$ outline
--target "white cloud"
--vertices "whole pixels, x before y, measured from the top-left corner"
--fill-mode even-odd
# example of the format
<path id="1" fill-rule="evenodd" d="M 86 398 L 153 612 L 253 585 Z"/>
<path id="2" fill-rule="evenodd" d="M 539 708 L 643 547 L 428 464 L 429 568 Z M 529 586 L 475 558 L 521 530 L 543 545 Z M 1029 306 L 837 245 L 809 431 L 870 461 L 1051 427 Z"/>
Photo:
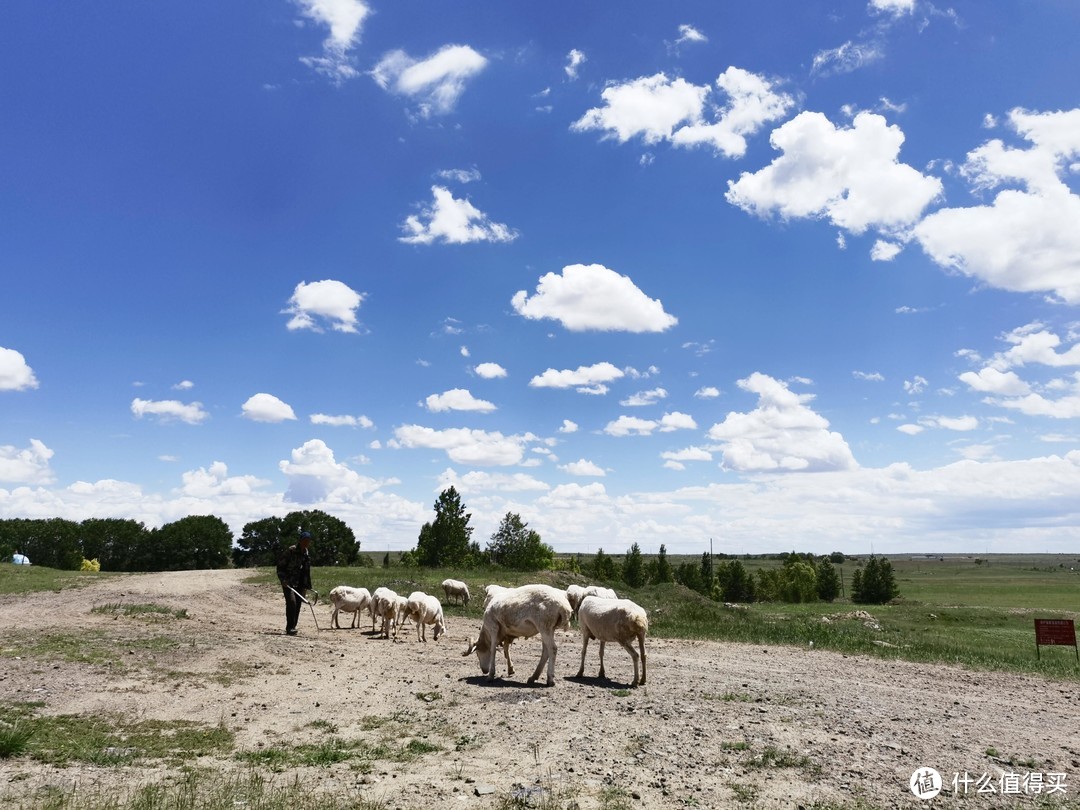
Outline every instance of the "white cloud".
<path id="1" fill-rule="evenodd" d="M 531 440 L 531 436 L 513 435 L 505 436 L 501 433 L 459 428 L 437 430 L 417 425 L 404 425 L 395 429 L 394 447 L 425 448 L 444 450 L 450 459 L 456 463 L 483 466 L 506 466 L 520 463 L 524 453 L 524 442 Z"/>
<path id="2" fill-rule="evenodd" d="M 1013 371 L 1002 372 L 990 367 L 986 367 L 977 372 L 965 372 L 959 375 L 959 379 L 966 384 L 973 390 L 980 392 L 997 394 L 1003 396 L 1022 396 L 1030 392 L 1030 386 Z"/>
<path id="3" fill-rule="evenodd" d="M 784 383 L 755 371 L 750 377 L 738 381 L 739 388 L 758 395 L 758 408 L 748 413 L 730 412 L 723 422 L 714 425 L 708 432 L 709 439 L 720 442 L 724 468 L 740 471 L 816 471 L 854 469 L 857 464 L 841 434 L 828 431 L 829 422 L 805 405 L 813 399 L 813 395 L 793 393 Z"/>
<path id="4" fill-rule="evenodd" d="M 505 378 L 508 374 L 505 368 L 496 363 L 490 362 L 478 364 L 473 371 L 481 378 L 486 379 Z"/>
<path id="5" fill-rule="evenodd" d="M 331 415 L 316 413 L 309 416 L 311 424 L 321 425 L 325 425 L 333 427 L 359 427 L 367 429 L 373 428 L 374 424 L 371 419 L 363 415 L 358 416 L 348 415 Z"/>
<path id="6" fill-rule="evenodd" d="M 190 424 L 199 424 L 209 417 L 200 402 L 194 402 L 187 404 L 174 400 L 154 401 L 137 398 L 131 402 L 131 411 L 137 419 L 146 416 L 156 416 L 162 421 L 178 420 Z"/>
<path id="7" fill-rule="evenodd" d="M 283 312 L 292 316 L 287 325 L 288 330 L 310 329 L 321 333 L 320 320 L 326 320 L 334 331 L 357 333 L 357 323 L 356 312 L 365 298 L 364 294 L 358 293 L 340 281 L 332 280 L 322 280 L 313 283 L 300 282 L 296 287 L 287 307 Z"/>
<path id="8" fill-rule="evenodd" d="M 835 48 L 823 50 L 814 55 L 811 73 L 821 75 L 830 75 L 851 73 L 877 61 L 883 58 L 884 52 L 880 43 L 873 41 L 848 41 Z"/>
<path id="9" fill-rule="evenodd" d="M 670 461 L 678 462 L 695 461 L 711 461 L 714 455 L 708 449 L 694 446 L 692 446 L 676 451 L 666 451 L 661 453 L 661 458 Z"/>
<path id="10" fill-rule="evenodd" d="M 0 483 L 10 483 L 30 485 L 44 485 L 53 483 L 55 478 L 48 462 L 55 453 L 42 442 L 31 438 L 29 447 L 20 449 L 9 445 L 0 446 Z"/>
<path id="11" fill-rule="evenodd" d="M 530 380 L 529 386 L 539 388 L 556 388 L 561 389 L 574 387 L 581 393 L 594 393 L 601 387 L 605 393 L 607 389 L 605 384 L 621 378 L 625 375 L 624 371 L 605 361 L 591 366 L 582 366 L 574 370 L 567 369 L 559 370 L 550 368 Z"/>
<path id="12" fill-rule="evenodd" d="M 192 381 L 184 380 L 172 386 L 174 390 L 189 390 L 195 387 L 195 385 Z"/>
<path id="13" fill-rule="evenodd" d="M 0 347 L 0 391 L 13 390 L 18 391 L 37 388 L 39 384 L 31 367 L 27 364 L 24 356 L 16 350 Z"/>
<path id="14" fill-rule="evenodd" d="M 937 264 L 963 273 L 993 287 L 1016 292 L 1048 292 L 1071 304 L 1080 303 L 1080 214 L 1080 198 L 1060 179 L 1070 160 L 1080 153 L 1080 109 L 1039 114 L 1015 108 L 1009 115 L 1010 127 L 1032 145 L 1026 150 L 1008 148 L 1001 140 L 992 140 L 968 154 L 962 173 L 980 191 L 1018 182 L 1026 189 L 1006 188 L 998 193 L 992 204 L 963 208 L 944 208 L 929 215 L 913 228 L 913 237 Z"/>
<path id="15" fill-rule="evenodd" d="M 918 434 L 924 432 L 925 428 L 921 425 L 906 423 L 902 425 L 900 425 L 895 429 L 898 431 L 913 436 Z"/>
<path id="16" fill-rule="evenodd" d="M 896 17 L 913 14 L 915 6 L 915 0 L 870 0 L 869 7 L 872 12 L 885 13 Z"/>
<path id="17" fill-rule="evenodd" d="M 632 407 L 653 405 L 658 401 L 667 397 L 669 393 L 663 388 L 656 388 L 650 390 L 638 392 L 623 400 L 619 404 L 625 407 Z"/>
<path id="18" fill-rule="evenodd" d="M 490 412 L 497 409 L 493 403 L 475 398 L 467 389 L 452 389 L 440 394 L 433 394 L 428 396 L 425 401 L 427 409 L 432 412 L 455 411 L 463 411 Z"/>
<path id="19" fill-rule="evenodd" d="M 698 427 L 691 416 L 677 412 L 663 414 L 660 420 L 650 420 L 624 415 L 615 420 L 608 423 L 603 430 L 609 435 L 620 437 L 632 435 L 647 436 L 658 430 L 662 432 L 670 432 L 681 429 L 693 429 Z"/>
<path id="20" fill-rule="evenodd" d="M 284 501 L 308 505 L 321 504 L 349 504 L 374 493 L 386 484 L 397 483 L 396 480 L 381 481 L 361 475 L 344 464 L 337 461 L 332 450 L 322 440 L 310 440 L 291 452 L 290 459 L 281 461 L 278 466 L 290 483 L 283 497 Z"/>
<path id="21" fill-rule="evenodd" d="M 300 61 L 338 83 L 359 74 L 352 65 L 349 52 L 359 41 L 363 20 L 371 13 L 367 4 L 358 0 L 296 0 L 304 15 L 315 22 L 329 27 L 330 32 L 323 44 L 324 55 L 320 57 L 304 57 Z"/>
<path id="22" fill-rule="evenodd" d="M 439 476 L 437 490 L 441 492 L 451 485 L 464 494 L 500 492 L 521 492 L 538 491 L 545 492 L 551 489 L 549 485 L 529 475 L 522 473 L 507 474 L 503 473 L 491 473 L 483 471 L 472 471 L 460 476 L 454 469 L 448 468 Z"/>
<path id="23" fill-rule="evenodd" d="M 571 81 L 578 79 L 578 72 L 579 68 L 587 59 L 586 55 L 581 51 L 577 49 L 572 49 L 567 55 L 567 62 L 564 68 L 566 74 Z"/>
<path id="24" fill-rule="evenodd" d="M 424 60 L 416 60 L 400 49 L 386 54 L 372 70 L 371 75 L 380 86 L 392 92 L 406 96 L 416 101 L 419 115 L 423 118 L 450 113 L 464 91 L 466 82 L 481 72 L 486 66 L 488 60 L 469 46 L 459 45 L 447 45 Z"/>
<path id="25" fill-rule="evenodd" d="M 795 103 L 791 96 L 774 92 L 770 82 L 760 76 L 732 66 L 717 78 L 715 85 L 728 99 L 727 105 L 706 105 L 713 88 L 691 84 L 682 78 L 670 79 L 662 73 L 625 82 L 609 84 L 600 94 L 606 106 L 591 109 L 570 126 L 573 131 L 599 130 L 622 144 L 638 136 L 648 145 L 669 141 L 678 146 L 710 145 L 719 153 L 729 157 L 741 157 L 746 151 L 745 137 L 758 131 L 765 123 L 782 118 Z M 707 118 L 706 109 L 715 114 Z"/>
<path id="26" fill-rule="evenodd" d="M 432 244 L 438 242 L 446 244 L 462 244 L 476 242 L 491 242 L 502 243 L 511 242 L 518 237 L 517 231 L 502 223 L 493 222 L 467 199 L 457 199 L 447 188 L 440 186 L 432 186 L 433 202 L 429 207 L 422 207 L 420 215 L 409 215 L 401 226 L 405 234 L 398 241 L 410 244 Z"/>
<path id="27" fill-rule="evenodd" d="M 585 459 L 579 459 L 578 461 L 569 463 L 564 465 L 559 465 L 559 469 L 570 475 L 585 477 L 589 476 L 594 477 L 604 477 L 606 474 L 605 470 L 592 462 Z"/>
<path id="28" fill-rule="evenodd" d="M 951 417 L 938 416 L 934 417 L 930 417 L 920 420 L 920 424 L 929 427 L 934 427 L 961 432 L 965 432 L 973 430 L 977 428 L 979 423 L 977 418 L 972 416 Z"/>
<path id="29" fill-rule="evenodd" d="M 910 395 L 917 395 L 923 393 L 928 385 L 928 381 L 922 376 L 916 375 L 912 380 L 904 381 L 903 386 L 905 392 Z"/>
<path id="30" fill-rule="evenodd" d="M 694 394 L 695 398 L 706 399 L 718 398 L 721 393 L 719 389 L 713 386 L 704 386 L 696 391 Z"/>
<path id="31" fill-rule="evenodd" d="M 894 231 L 914 223 L 928 204 L 941 194 L 941 181 L 896 161 L 905 136 L 896 125 L 888 126 L 882 116 L 860 112 L 851 127 L 838 129 L 821 113 L 803 112 L 772 132 L 770 143 L 783 154 L 757 173 L 743 173 L 737 181 L 730 181 L 726 199 L 733 205 L 762 216 L 776 214 L 784 218 L 827 218 L 831 223 L 856 234 L 871 227 Z"/>
<path id="32" fill-rule="evenodd" d="M 902 247 L 899 243 L 883 240 L 876 240 L 871 250 L 871 259 L 874 261 L 891 261 L 902 251 Z"/>
<path id="33" fill-rule="evenodd" d="M 665 312 L 661 300 L 650 298 L 636 286 L 630 278 L 598 264 L 587 265 L 576 264 L 564 266 L 562 274 L 548 273 L 540 278 L 534 295 L 530 298 L 524 289 L 513 295 L 512 305 L 519 314 L 529 319 L 551 318 L 559 321 L 570 331 L 597 330 L 601 331 L 662 332 L 678 323 L 677 318 Z"/>
<path id="34" fill-rule="evenodd" d="M 1065 394 L 1052 399 L 1041 393 L 1033 392 L 1024 396 L 1005 399 L 989 399 L 990 403 L 1031 416 L 1041 416 L 1060 419 L 1080 418 L 1080 372 L 1074 374 L 1071 382 L 1061 380 L 1058 385 L 1047 387 L 1052 390 L 1064 390 Z"/>
<path id="35" fill-rule="evenodd" d="M 682 24 L 678 26 L 679 37 L 676 41 L 676 45 L 687 43 L 703 43 L 708 42 L 708 38 L 701 32 L 693 26 L 688 24 Z"/>
<path id="36" fill-rule="evenodd" d="M 660 432 L 670 432 L 683 429 L 696 429 L 697 425 L 695 421 L 690 415 L 676 411 L 676 412 L 665 413 L 660 420 L 659 426 Z"/>
<path id="37" fill-rule="evenodd" d="M 996 354 L 990 362 L 996 368 L 1003 370 L 1013 366 L 1037 364 L 1053 367 L 1080 366 L 1080 342 L 1074 343 L 1068 350 L 1060 353 L 1056 351 L 1062 342 L 1060 337 L 1036 322 L 1014 329 L 1000 339 L 1013 344 L 1012 348 L 1003 353 Z"/>
<path id="38" fill-rule="evenodd" d="M 459 169 L 443 170 L 438 171 L 435 176 L 440 179 L 449 181 L 453 181 L 465 184 L 481 180 L 481 173 L 477 168 L 473 167 L 472 169 L 466 170 Z"/>
<path id="39" fill-rule="evenodd" d="M 880 382 L 885 380 L 883 375 L 877 372 L 864 372 L 856 370 L 852 372 L 854 377 L 859 380 Z"/>
<path id="40" fill-rule="evenodd" d="M 560 433 L 567 434 L 576 433 L 579 429 L 578 424 L 568 419 L 564 419 L 558 431 Z"/>
<path id="41" fill-rule="evenodd" d="M 290 406 L 275 396 L 265 393 L 257 393 L 249 398 L 242 406 L 242 415 L 249 420 L 260 422 L 273 423 L 296 419 L 296 415 Z"/>
<path id="42" fill-rule="evenodd" d="M 229 476 L 227 464 L 216 460 L 210 467 L 183 472 L 180 490 L 183 495 L 202 499 L 228 497 L 249 495 L 270 482 L 253 476 Z"/>

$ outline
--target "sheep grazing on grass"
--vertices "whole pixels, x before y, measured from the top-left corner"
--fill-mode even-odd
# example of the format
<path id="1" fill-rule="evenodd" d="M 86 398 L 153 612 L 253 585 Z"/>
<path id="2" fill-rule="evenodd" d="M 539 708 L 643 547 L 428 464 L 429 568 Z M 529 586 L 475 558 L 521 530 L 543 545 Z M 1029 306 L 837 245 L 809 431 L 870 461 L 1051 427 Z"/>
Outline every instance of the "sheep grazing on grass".
<path id="1" fill-rule="evenodd" d="M 409 618 L 415 621 L 418 641 L 426 642 L 426 625 L 434 625 L 433 640 L 438 640 L 439 636 L 446 633 L 446 626 L 442 606 L 437 598 L 420 591 L 415 591 L 408 597 L 403 618 Z"/>
<path id="2" fill-rule="evenodd" d="M 371 595 L 366 588 L 357 588 L 341 585 L 332 589 L 329 594 L 329 599 L 333 605 L 332 622 L 332 627 L 340 629 L 338 614 L 342 612 L 353 614 L 351 628 L 359 626 L 360 616 L 360 611 L 366 608 L 370 608 Z"/>
<path id="3" fill-rule="evenodd" d="M 645 610 L 635 603 L 626 599 L 615 599 L 586 596 L 579 605 L 578 618 L 583 640 L 580 667 L 576 677 L 583 678 L 587 646 L 590 639 L 596 639 L 600 642 L 599 657 L 600 662 L 599 677 L 605 679 L 604 660 L 605 642 L 618 642 L 631 656 L 634 668 L 634 678 L 630 686 L 644 685 L 646 681 L 646 656 L 644 643 L 648 627 L 648 619 Z M 630 642 L 636 638 L 640 652 L 640 680 L 638 665 L 639 655 Z"/>
<path id="4" fill-rule="evenodd" d="M 389 597 L 396 596 L 396 594 L 392 589 L 385 587 L 379 587 L 372 593 L 371 600 L 369 604 L 369 610 L 372 621 L 372 631 L 374 632 L 377 622 L 382 616 L 380 605 L 382 601 Z"/>
<path id="5" fill-rule="evenodd" d="M 618 598 L 616 592 L 612 589 L 596 585 L 583 586 L 572 584 L 566 588 L 567 597 L 572 607 L 572 618 L 576 618 L 579 606 L 585 596 L 593 596 L 604 598 L 614 599 Z"/>
<path id="6" fill-rule="evenodd" d="M 540 634 L 543 648 L 539 664 L 527 683 L 534 684 L 547 664 L 547 686 L 554 686 L 554 671 L 557 649 L 554 633 L 558 629 L 569 630 L 571 609 L 565 592 L 546 585 L 535 584 L 506 589 L 492 594 L 484 613 L 483 623 L 478 638 L 470 641 L 465 656 L 475 651 L 483 672 L 493 681 L 495 677 L 497 647 L 504 645 L 509 674 L 511 673 L 508 644 L 515 638 L 526 638 Z"/>
<path id="7" fill-rule="evenodd" d="M 372 597 L 373 617 L 377 616 L 382 620 L 380 636 L 389 640 L 391 627 L 395 629 L 395 639 L 397 627 L 402 623 L 407 601 L 406 597 L 401 596 L 389 588 L 379 588 Z"/>
<path id="8" fill-rule="evenodd" d="M 446 579 L 441 584 L 443 589 L 446 602 L 448 604 L 453 600 L 460 600 L 464 607 L 468 605 L 470 598 L 470 593 L 467 583 L 452 579 Z"/>

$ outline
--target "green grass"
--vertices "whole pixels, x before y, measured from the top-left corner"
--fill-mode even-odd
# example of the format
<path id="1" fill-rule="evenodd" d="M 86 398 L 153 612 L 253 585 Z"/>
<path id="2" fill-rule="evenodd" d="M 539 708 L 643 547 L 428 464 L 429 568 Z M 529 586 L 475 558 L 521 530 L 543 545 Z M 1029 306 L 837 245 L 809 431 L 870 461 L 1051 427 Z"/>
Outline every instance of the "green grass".
<path id="1" fill-rule="evenodd" d="M 151 603 L 141 604 L 108 603 L 92 607 L 90 612 L 111 615 L 121 615 L 126 617 L 156 619 L 188 619 L 187 609 L 173 609 Z"/>

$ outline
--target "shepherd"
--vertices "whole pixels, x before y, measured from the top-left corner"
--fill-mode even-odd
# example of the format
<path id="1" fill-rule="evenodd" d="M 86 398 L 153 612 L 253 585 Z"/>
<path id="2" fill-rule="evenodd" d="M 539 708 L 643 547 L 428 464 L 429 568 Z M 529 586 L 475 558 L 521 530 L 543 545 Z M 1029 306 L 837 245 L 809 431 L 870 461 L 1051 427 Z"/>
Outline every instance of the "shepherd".
<path id="1" fill-rule="evenodd" d="M 277 564 L 277 574 L 286 602 L 286 635 L 297 636 L 297 624 L 303 600 L 302 595 L 312 588 L 311 579 L 309 548 L 311 540 L 311 533 L 302 531 L 296 544 L 289 546 L 281 555 Z"/>

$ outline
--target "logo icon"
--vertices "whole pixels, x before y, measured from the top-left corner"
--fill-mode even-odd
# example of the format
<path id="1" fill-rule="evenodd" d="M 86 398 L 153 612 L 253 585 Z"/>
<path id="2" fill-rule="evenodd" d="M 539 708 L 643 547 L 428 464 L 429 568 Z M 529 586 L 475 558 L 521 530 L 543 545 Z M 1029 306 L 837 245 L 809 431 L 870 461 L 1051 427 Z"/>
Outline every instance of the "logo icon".
<path id="1" fill-rule="evenodd" d="M 936 797 L 942 789 L 942 778 L 939 772 L 933 768 L 921 767 L 912 773 L 909 783 L 911 791 L 917 798 L 927 800 Z"/>

